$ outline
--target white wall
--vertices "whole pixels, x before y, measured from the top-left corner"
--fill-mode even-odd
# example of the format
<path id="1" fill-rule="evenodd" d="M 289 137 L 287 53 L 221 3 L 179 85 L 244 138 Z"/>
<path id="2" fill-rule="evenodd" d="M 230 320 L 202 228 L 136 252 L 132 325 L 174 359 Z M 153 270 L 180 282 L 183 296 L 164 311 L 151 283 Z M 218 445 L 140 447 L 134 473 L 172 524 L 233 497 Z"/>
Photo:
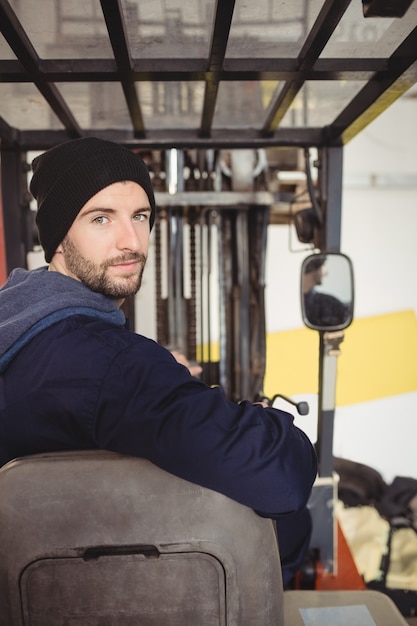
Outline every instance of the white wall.
<path id="1" fill-rule="evenodd" d="M 345 185 L 343 198 L 342 249 L 351 256 L 355 269 L 355 316 L 362 317 L 411 309 L 417 314 L 417 277 L 417 90 L 414 89 L 399 100 L 346 146 L 344 158 Z M 369 464 L 379 470 L 389 483 L 395 476 L 411 476 L 417 479 L 417 455 L 415 449 L 417 430 L 417 392 L 374 401 L 356 406 L 339 408 L 336 417 L 334 450 L 337 455 Z M 417 354 L 412 364 L 417 370 Z"/>
<path id="2" fill-rule="evenodd" d="M 344 251 L 350 255 L 356 267 L 356 315 L 363 316 L 412 308 L 417 312 L 417 281 L 415 275 L 417 263 L 417 90 L 414 89 L 399 100 L 347 145 L 344 152 L 344 182 L 342 233 L 342 246 Z"/>

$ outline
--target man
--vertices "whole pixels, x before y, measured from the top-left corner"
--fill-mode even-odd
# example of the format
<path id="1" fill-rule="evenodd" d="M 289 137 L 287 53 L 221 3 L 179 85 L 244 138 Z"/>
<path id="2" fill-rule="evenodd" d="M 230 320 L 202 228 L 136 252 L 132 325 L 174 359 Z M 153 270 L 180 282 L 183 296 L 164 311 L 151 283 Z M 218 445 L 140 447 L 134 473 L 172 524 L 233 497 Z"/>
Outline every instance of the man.
<path id="1" fill-rule="evenodd" d="M 185 479 L 220 492 L 256 510 L 261 515 L 276 519 L 282 560 L 284 583 L 290 579 L 299 566 L 309 542 L 310 519 L 306 505 L 316 473 L 316 456 L 307 436 L 293 425 L 292 415 L 246 401 L 238 404 L 227 401 L 220 388 L 211 388 L 195 377 L 166 350 L 153 341 L 128 330 L 120 307 L 124 299 L 138 292 L 147 255 L 149 236 L 155 217 L 155 200 L 148 171 L 139 157 L 117 144 L 89 137 L 61 144 L 33 160 L 31 190 L 38 203 L 37 226 L 48 266 L 31 271 L 15 269 L 0 292 L 0 465 L 18 456 L 49 451 L 99 448 L 147 458 L 162 468 Z"/>

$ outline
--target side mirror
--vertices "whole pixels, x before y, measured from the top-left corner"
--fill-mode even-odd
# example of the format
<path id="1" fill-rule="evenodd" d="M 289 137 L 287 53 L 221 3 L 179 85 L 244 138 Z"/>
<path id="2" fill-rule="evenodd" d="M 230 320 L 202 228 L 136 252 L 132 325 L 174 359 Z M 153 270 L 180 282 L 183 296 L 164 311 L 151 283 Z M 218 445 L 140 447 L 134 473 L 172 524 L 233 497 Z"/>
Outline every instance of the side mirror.
<path id="1" fill-rule="evenodd" d="M 317 330 L 326 331 L 342 330 L 351 324 L 353 317 L 353 303 L 354 299 L 353 284 L 353 270 L 351 261 L 346 255 L 339 253 L 320 253 L 311 255 L 305 258 L 302 264 L 301 275 L 301 304 L 303 321 L 307 327 Z"/>

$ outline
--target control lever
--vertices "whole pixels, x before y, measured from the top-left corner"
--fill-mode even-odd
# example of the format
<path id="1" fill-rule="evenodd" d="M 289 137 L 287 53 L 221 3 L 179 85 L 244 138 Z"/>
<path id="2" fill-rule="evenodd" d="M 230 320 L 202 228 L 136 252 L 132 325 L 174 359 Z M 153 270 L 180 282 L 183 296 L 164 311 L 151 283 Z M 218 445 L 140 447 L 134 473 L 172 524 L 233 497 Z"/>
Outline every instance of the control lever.
<path id="1" fill-rule="evenodd" d="M 299 415 L 304 416 L 309 414 L 309 406 L 307 402 L 306 401 L 302 401 L 298 403 L 295 402 L 291 399 L 281 394 L 275 394 L 270 402 L 270 403 L 272 407 L 276 399 L 280 398 L 284 400 L 292 405 L 296 408 Z"/>

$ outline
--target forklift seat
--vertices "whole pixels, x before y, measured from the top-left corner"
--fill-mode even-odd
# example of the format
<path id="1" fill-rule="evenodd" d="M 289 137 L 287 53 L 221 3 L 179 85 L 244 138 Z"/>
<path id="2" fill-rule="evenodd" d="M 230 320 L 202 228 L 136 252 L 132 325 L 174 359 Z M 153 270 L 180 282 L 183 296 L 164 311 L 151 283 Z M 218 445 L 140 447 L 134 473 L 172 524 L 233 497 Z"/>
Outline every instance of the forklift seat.
<path id="1" fill-rule="evenodd" d="M 0 468 L 0 626 L 189 626 L 326 626 L 358 624 L 362 626 L 408 626 L 389 597 L 374 591 L 283 591 L 279 555 L 273 523 L 256 515 L 252 510 L 222 495 L 173 476 L 145 460 L 102 451 L 83 451 L 40 454 L 14 460 Z"/>
<path id="2" fill-rule="evenodd" d="M 40 454 L 14 460 L 0 468 L 0 626 L 189 626 L 283 626 L 282 583 L 278 550 L 273 523 L 256 515 L 252 510 L 220 494 L 175 477 L 145 460 L 103 451 L 83 451 Z"/>

